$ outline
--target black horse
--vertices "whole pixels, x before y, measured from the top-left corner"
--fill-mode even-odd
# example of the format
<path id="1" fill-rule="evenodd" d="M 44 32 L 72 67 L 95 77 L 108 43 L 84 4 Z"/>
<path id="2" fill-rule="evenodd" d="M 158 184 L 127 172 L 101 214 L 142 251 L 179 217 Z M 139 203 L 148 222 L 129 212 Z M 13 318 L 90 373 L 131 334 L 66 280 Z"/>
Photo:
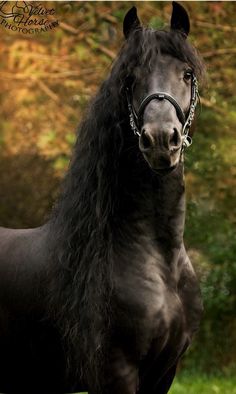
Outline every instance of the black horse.
<path id="1" fill-rule="evenodd" d="M 5 393 L 44 394 L 87 390 L 92 394 L 166 394 L 174 377 L 178 360 L 188 346 L 198 326 L 202 310 L 199 288 L 193 269 L 185 250 L 183 239 L 185 212 L 183 169 L 184 150 L 191 141 L 189 131 L 197 101 L 197 82 L 204 69 L 196 52 L 187 39 L 190 27 L 188 15 L 182 6 L 173 3 L 170 31 L 157 31 L 141 26 L 134 6 L 126 15 L 123 28 L 126 40 L 108 78 L 102 85 L 80 127 L 72 161 L 64 182 L 62 192 L 48 222 L 40 228 L 20 230 L 0 228 L 0 391 Z"/>

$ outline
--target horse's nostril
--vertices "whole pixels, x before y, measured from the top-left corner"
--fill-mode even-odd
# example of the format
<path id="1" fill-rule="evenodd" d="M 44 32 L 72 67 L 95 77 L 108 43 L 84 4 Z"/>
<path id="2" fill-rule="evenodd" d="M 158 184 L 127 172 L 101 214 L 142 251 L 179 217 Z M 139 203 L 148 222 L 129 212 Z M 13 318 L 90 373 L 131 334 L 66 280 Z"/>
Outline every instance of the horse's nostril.
<path id="1" fill-rule="evenodd" d="M 152 139 L 150 135 L 144 130 L 141 136 L 140 142 L 141 148 L 147 150 L 151 148 L 152 146 Z"/>
<path id="2" fill-rule="evenodd" d="M 176 147 L 180 144 L 181 140 L 180 135 L 177 129 L 175 127 L 174 130 L 170 138 L 169 142 L 171 147 Z"/>

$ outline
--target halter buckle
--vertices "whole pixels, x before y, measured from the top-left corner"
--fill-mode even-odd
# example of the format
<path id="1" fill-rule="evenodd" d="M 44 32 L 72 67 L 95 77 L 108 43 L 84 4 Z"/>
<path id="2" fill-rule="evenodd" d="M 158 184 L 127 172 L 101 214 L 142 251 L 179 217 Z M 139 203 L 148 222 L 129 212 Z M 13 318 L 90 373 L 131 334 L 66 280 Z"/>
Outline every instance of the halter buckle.
<path id="1" fill-rule="evenodd" d="M 192 145 L 192 139 L 189 135 L 185 135 L 183 142 L 183 147 L 184 149 L 187 148 Z"/>

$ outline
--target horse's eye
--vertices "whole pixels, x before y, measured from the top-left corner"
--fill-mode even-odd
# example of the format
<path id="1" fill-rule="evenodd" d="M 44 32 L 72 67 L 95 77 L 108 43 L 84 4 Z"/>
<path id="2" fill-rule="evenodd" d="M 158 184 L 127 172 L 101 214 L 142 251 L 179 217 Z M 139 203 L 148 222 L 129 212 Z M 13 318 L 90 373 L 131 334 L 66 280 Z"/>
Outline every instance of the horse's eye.
<path id="1" fill-rule="evenodd" d="M 189 70 L 185 70 L 184 75 L 184 80 L 188 82 L 189 81 L 192 79 L 193 73 L 191 69 L 187 69 Z"/>

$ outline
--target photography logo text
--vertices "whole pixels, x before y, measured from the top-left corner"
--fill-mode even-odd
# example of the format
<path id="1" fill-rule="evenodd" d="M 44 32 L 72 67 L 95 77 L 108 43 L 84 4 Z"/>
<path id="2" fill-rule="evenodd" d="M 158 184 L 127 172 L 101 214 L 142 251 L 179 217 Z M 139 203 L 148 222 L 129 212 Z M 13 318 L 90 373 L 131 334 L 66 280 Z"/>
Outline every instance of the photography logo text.
<path id="1" fill-rule="evenodd" d="M 18 1 L 14 2 L 10 1 L 0 1 L 0 25 L 9 30 L 16 32 L 20 32 L 24 34 L 32 34 L 46 32 L 51 30 L 58 26 L 59 24 L 58 20 L 55 19 L 55 9 L 51 8 L 47 8 L 43 5 L 35 2 Z"/>

